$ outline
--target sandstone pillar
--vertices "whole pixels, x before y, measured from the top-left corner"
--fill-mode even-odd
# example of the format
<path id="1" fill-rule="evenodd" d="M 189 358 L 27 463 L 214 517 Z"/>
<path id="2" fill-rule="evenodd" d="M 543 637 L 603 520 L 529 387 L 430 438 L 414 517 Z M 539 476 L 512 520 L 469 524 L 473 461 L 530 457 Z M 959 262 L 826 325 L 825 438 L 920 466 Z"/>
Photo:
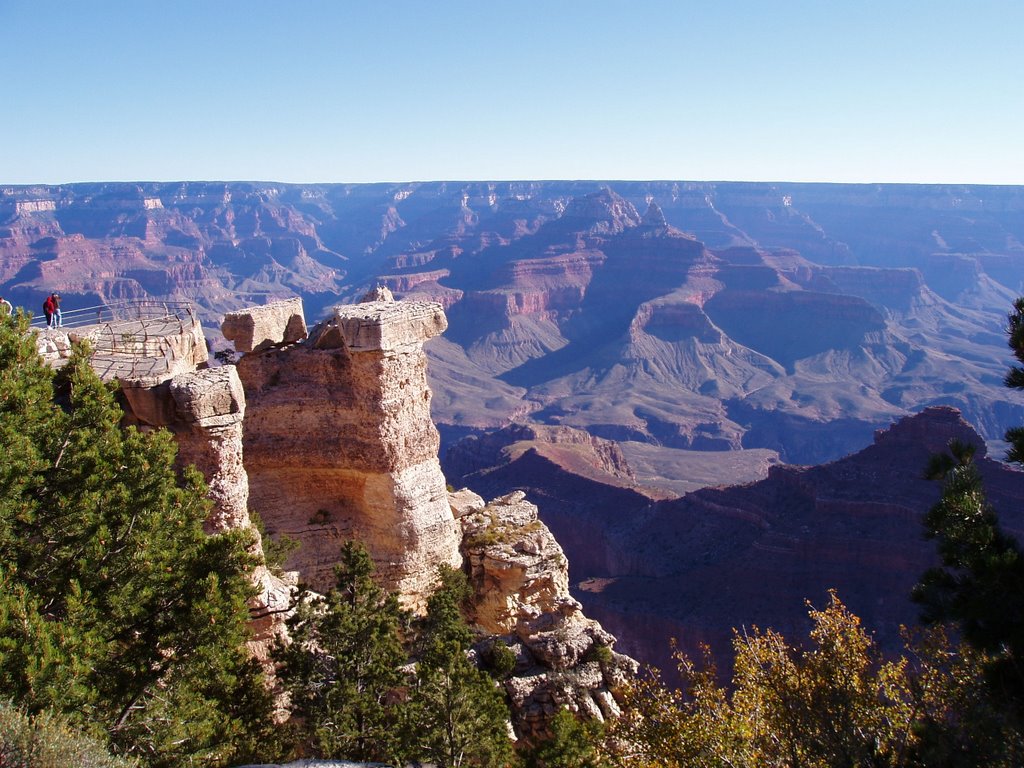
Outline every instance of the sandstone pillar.
<path id="1" fill-rule="evenodd" d="M 286 534 L 301 542 L 289 563 L 314 590 L 325 590 L 334 584 L 333 570 L 343 541 L 354 538 L 363 542 L 375 561 L 379 583 L 398 592 L 405 606 L 420 610 L 436 581 L 438 565 L 460 566 L 459 531 L 447 501 L 446 484 L 438 462 L 439 436 L 431 418 L 423 342 L 445 330 L 447 324 L 441 305 L 430 302 L 397 302 L 384 299 L 336 307 L 330 319 L 313 328 L 307 341 L 243 355 L 238 366 L 247 402 L 244 448 L 253 508 L 260 513 L 270 534 Z"/>

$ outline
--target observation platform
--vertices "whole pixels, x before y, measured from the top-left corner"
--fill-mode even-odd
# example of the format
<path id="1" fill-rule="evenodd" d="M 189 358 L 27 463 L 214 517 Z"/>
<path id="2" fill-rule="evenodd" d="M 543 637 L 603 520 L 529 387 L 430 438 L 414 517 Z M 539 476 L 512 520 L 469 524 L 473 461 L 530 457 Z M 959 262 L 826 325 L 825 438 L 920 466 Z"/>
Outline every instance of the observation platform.
<path id="1" fill-rule="evenodd" d="M 52 365 L 59 366 L 70 354 L 72 342 L 87 341 L 92 352 L 90 360 L 93 368 L 103 380 L 118 380 L 138 386 L 150 386 L 182 373 L 192 371 L 207 360 L 208 352 L 202 327 L 191 305 L 186 302 L 166 302 L 142 300 L 112 303 L 62 312 L 62 327 L 48 328 L 44 317 L 34 318 L 31 325 L 37 334 L 37 346 L 44 358 Z"/>

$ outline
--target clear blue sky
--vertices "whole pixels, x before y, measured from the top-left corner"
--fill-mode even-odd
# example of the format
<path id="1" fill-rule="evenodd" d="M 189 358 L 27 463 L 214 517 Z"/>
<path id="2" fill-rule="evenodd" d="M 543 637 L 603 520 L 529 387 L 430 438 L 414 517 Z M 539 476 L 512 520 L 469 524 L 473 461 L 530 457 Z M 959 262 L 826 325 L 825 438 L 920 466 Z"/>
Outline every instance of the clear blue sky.
<path id="1" fill-rule="evenodd" d="M 651 1 L 513 0 L 353 2 L 338 0 L 157 0 L 59 2 L 0 0 L 0 184 L 112 180 L 250 180 L 355 182 L 454 179 L 652 179 L 925 182 L 1024 184 L 1024 0 L 965 0 Z"/>

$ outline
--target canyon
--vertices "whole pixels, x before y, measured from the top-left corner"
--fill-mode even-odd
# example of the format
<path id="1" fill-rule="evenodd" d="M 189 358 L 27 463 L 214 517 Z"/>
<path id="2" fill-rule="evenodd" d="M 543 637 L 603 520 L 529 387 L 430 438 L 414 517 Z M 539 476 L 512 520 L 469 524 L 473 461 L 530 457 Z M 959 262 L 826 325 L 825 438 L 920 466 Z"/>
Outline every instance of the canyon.
<path id="1" fill-rule="evenodd" d="M 435 419 L 445 449 L 459 438 L 516 422 L 576 427 L 596 436 L 658 448 L 704 451 L 772 450 L 789 463 L 825 462 L 869 445 L 873 430 L 930 405 L 956 406 L 993 446 L 1008 426 L 1024 421 L 1024 408 L 1000 387 L 1008 356 L 1001 330 L 1024 273 L 1024 189 L 1018 187 L 585 181 L 301 185 L 215 182 L 82 184 L 0 188 L 0 292 L 15 303 L 34 309 L 52 289 L 63 293 L 66 310 L 129 299 L 192 301 L 216 350 L 228 344 L 219 331 L 221 316 L 239 308 L 298 296 L 314 320 L 381 283 L 405 299 L 439 302 L 450 319 L 447 333 L 426 343 Z"/>
<path id="2" fill-rule="evenodd" d="M 329 572 L 329 543 L 354 527 L 352 487 L 381 489 L 394 470 L 439 510 L 445 480 L 497 501 L 522 488 L 538 513 L 567 555 L 571 596 L 633 656 L 665 666 L 672 635 L 691 651 L 703 640 L 727 648 L 733 626 L 770 625 L 795 635 L 806 629 L 805 598 L 819 604 L 832 586 L 889 649 L 898 641 L 897 624 L 915 621 L 908 588 L 935 556 L 920 536 L 920 516 L 937 497 L 938 487 L 919 479 L 928 455 L 953 435 L 979 446 L 996 507 L 1016 533 L 1020 474 L 999 463 L 1004 430 L 1024 422 L 1024 403 L 1001 383 L 1010 359 L 1003 330 L 1011 302 L 1024 288 L 1024 188 L 936 185 L 548 181 L 306 185 L 204 182 L 0 187 L 0 292 L 32 310 L 55 288 L 69 310 L 122 301 L 190 302 L 215 353 L 237 348 L 251 425 L 244 455 L 274 480 L 249 480 L 254 502 L 277 505 L 285 489 L 301 501 L 286 519 L 267 519 L 268 531 L 308 538 L 307 553 L 331 530 L 309 572 L 322 583 Z M 352 354 L 339 310 L 379 286 L 413 306 L 437 306 L 448 326 L 424 319 L 413 333 L 427 359 L 412 366 L 384 335 Z M 389 427 L 371 464 L 340 472 L 328 460 L 365 440 L 365 426 L 344 415 L 350 383 L 377 377 L 409 383 L 402 397 L 369 396 L 379 420 L 410 407 L 422 428 Z M 421 532 L 455 562 L 464 523 Z M 382 555 L 382 570 L 416 595 L 414 568 Z M 337 493 L 325 504 L 297 478 L 305 465 Z M 283 303 L 300 301 L 315 333 L 294 326 Z M 279 448 L 298 432 L 311 444 L 308 457 Z M 345 429 L 334 433 L 317 419 L 317 409 Z M 406 399 L 429 384 L 429 402 Z"/>

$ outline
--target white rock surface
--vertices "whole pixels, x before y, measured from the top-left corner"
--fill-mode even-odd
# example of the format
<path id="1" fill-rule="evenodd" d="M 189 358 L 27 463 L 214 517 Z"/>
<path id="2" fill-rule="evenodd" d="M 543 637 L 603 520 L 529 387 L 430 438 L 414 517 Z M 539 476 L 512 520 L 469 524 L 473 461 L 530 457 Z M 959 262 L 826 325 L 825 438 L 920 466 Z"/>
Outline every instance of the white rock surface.
<path id="1" fill-rule="evenodd" d="M 307 337 L 307 332 L 301 299 L 297 297 L 248 308 L 241 311 L 226 314 L 221 326 L 221 330 L 226 339 L 233 342 L 236 351 L 244 353 L 267 348 L 278 344 L 295 342 Z"/>

